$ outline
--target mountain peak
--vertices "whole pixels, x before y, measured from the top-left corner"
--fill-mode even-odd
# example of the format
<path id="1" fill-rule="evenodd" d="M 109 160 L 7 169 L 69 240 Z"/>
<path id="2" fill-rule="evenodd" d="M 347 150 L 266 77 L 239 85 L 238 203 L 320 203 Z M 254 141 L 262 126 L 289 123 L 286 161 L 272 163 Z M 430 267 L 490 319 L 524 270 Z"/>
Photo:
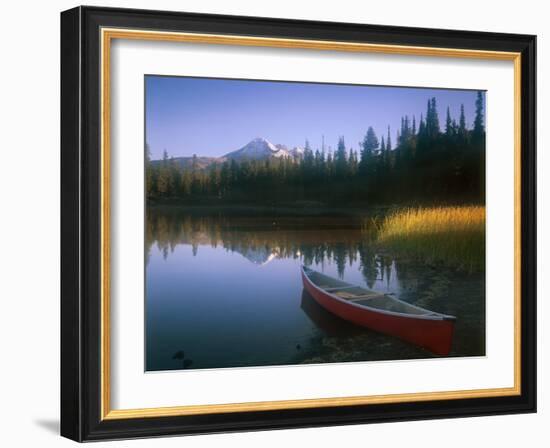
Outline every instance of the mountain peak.
<path id="1" fill-rule="evenodd" d="M 289 155 L 287 151 L 273 144 L 263 137 L 256 137 L 240 149 L 229 153 L 224 156 L 224 158 L 238 160 L 242 159 L 257 160 L 264 159 L 268 157 L 288 157 Z"/>
<path id="2" fill-rule="evenodd" d="M 266 139 L 262 137 L 255 137 L 248 143 L 269 143 L 267 144 L 271 143 Z"/>

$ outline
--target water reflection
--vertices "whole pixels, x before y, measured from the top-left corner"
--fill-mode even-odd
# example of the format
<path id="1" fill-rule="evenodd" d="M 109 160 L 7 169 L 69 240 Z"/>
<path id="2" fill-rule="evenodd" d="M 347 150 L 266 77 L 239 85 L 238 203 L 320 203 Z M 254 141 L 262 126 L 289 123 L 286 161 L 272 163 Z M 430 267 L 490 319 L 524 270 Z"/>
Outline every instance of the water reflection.
<path id="1" fill-rule="evenodd" d="M 148 370 L 230 367 L 322 362 L 332 362 L 431 357 L 428 352 L 388 336 L 381 335 L 341 320 L 321 308 L 303 291 L 298 267 L 303 263 L 332 276 L 382 292 L 392 293 L 402 299 L 436 311 L 457 316 L 452 356 L 484 355 L 485 296 L 483 274 L 466 273 L 405 259 L 396 259 L 372 242 L 372 230 L 364 226 L 365 215 L 344 216 L 332 215 L 317 216 L 233 215 L 153 208 L 148 210 L 146 225 L 146 334 Z"/>
<path id="2" fill-rule="evenodd" d="M 369 231 L 361 226 L 362 218 L 345 216 L 320 218 L 316 216 L 289 217 L 285 216 L 269 217 L 263 216 L 255 217 L 245 216 L 199 215 L 169 210 L 165 212 L 151 212 L 148 217 L 146 228 L 146 239 L 149 259 L 152 244 L 156 245 L 165 259 L 181 244 L 192 246 L 193 257 L 197 255 L 200 246 L 208 246 L 238 253 L 251 262 L 260 266 L 265 265 L 274 260 L 286 258 L 299 259 L 306 265 L 323 265 L 327 263 L 335 263 L 339 277 L 344 278 L 346 266 L 353 266 L 359 259 L 361 270 L 368 286 L 372 287 L 377 279 L 386 277 L 390 280 L 393 260 L 389 257 L 376 253 L 369 243 Z"/>

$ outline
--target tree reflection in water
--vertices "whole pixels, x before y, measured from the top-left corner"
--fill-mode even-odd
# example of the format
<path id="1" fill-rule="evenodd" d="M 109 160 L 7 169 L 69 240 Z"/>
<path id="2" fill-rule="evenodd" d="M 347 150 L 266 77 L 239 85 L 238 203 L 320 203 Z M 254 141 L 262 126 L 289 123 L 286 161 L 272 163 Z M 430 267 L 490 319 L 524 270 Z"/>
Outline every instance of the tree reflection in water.
<path id="1" fill-rule="evenodd" d="M 255 264 L 265 264 L 276 258 L 300 259 L 304 265 L 322 265 L 327 262 L 336 264 L 339 278 L 344 278 L 346 266 L 351 266 L 359 259 L 363 276 L 367 285 L 372 288 L 376 280 L 386 276 L 388 283 L 391 277 L 392 258 L 378 254 L 371 242 L 370 231 L 363 226 L 364 217 L 356 216 L 325 216 L 321 218 L 317 216 L 231 216 L 219 214 L 200 215 L 173 210 L 161 213 L 149 212 L 146 222 L 146 242 L 147 260 L 152 246 L 156 245 L 162 252 L 165 260 L 178 244 L 191 245 L 193 255 L 198 254 L 199 246 L 222 247 L 231 252 L 237 252 Z"/>

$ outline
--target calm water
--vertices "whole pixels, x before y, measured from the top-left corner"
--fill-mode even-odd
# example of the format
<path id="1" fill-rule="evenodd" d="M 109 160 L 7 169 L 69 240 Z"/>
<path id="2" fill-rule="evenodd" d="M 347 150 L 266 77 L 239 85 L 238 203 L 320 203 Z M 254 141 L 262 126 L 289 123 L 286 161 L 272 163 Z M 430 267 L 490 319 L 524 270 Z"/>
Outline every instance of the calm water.
<path id="1" fill-rule="evenodd" d="M 390 292 L 405 301 L 457 317 L 451 356 L 476 356 L 485 354 L 485 290 L 484 273 L 470 273 L 411 260 L 394 258 L 382 248 L 374 249 L 369 231 L 362 227 L 363 216 L 229 216 L 153 208 L 148 211 L 146 236 L 146 370 L 158 370 L 233 367 L 329 362 L 424 358 L 433 357 L 429 352 L 389 336 L 382 335 L 346 322 L 325 311 L 303 290 L 299 266 L 304 263 L 329 275 L 382 292 Z"/>

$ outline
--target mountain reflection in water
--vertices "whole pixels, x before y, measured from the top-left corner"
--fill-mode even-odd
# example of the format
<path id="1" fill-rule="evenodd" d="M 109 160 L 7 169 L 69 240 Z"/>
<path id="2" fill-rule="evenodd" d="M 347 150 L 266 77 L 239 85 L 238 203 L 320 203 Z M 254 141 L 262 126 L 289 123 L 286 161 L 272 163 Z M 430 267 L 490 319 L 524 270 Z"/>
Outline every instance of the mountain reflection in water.
<path id="1" fill-rule="evenodd" d="M 190 369 L 332 362 L 422 358 L 433 357 L 429 352 L 396 339 L 345 322 L 323 309 L 303 291 L 299 265 L 304 264 L 332 276 L 385 293 L 393 293 L 402 300 L 457 317 L 452 356 L 472 356 L 485 354 L 485 285 L 483 273 L 468 273 L 406 259 L 396 259 L 372 243 L 373 234 L 363 226 L 365 215 L 341 216 L 336 215 L 308 216 L 229 215 L 190 212 L 180 209 L 166 209 L 149 207 L 146 222 L 146 370 L 182 369 L 182 359 L 174 359 L 174 353 L 182 350 L 193 363 L 184 367 Z"/>

